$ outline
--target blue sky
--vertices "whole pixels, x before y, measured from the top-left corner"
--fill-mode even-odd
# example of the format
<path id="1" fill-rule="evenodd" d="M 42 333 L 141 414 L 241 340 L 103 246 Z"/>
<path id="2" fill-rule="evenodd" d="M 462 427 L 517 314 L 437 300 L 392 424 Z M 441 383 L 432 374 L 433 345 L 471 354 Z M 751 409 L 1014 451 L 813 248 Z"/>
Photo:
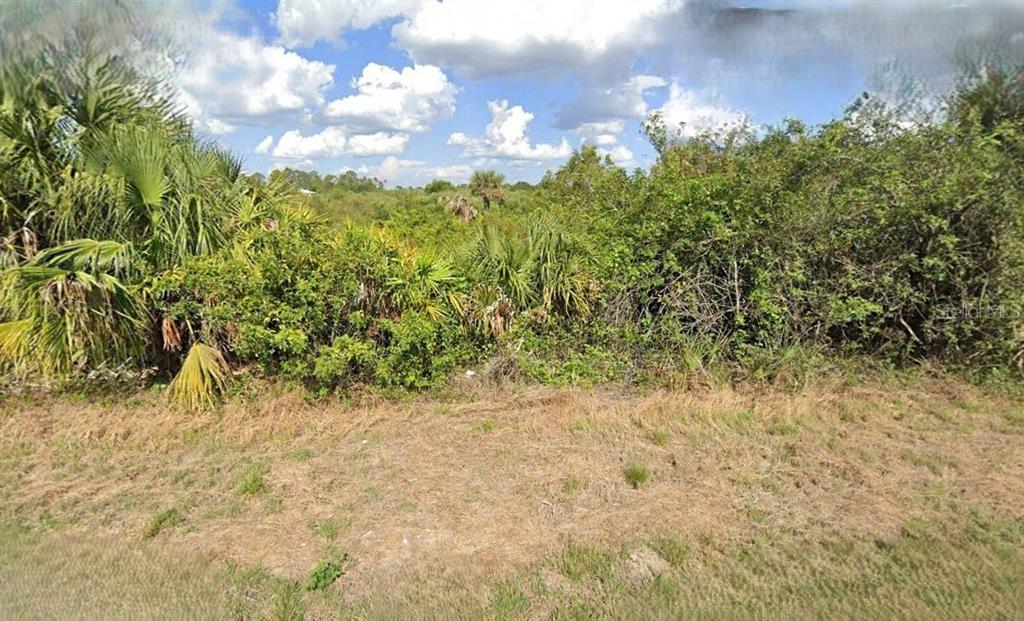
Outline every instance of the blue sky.
<path id="1" fill-rule="evenodd" d="M 532 0 L 212 0 L 186 6 L 187 15 L 173 16 L 188 57 L 178 74 L 182 104 L 203 133 L 233 148 L 255 172 L 288 165 L 331 173 L 351 169 L 383 179 L 390 185 L 421 185 L 439 176 L 461 183 L 475 168 L 496 168 L 512 180 L 536 181 L 582 144 L 593 144 L 625 167 L 649 166 L 654 154 L 638 132 L 643 118 L 657 110 L 684 134 L 743 121 L 762 127 L 791 116 L 816 125 L 836 116 L 864 89 L 898 97 L 892 86 L 910 75 L 931 93 L 940 93 L 952 83 L 956 54 L 985 45 L 1024 47 L 1024 2 L 744 0 L 565 0 L 543 2 Z"/>

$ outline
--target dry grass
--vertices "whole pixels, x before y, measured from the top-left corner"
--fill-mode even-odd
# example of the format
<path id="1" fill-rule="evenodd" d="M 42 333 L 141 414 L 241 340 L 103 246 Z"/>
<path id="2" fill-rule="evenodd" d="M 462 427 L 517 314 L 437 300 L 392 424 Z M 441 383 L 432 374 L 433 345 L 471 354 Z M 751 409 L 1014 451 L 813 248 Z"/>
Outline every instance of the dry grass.
<path id="1" fill-rule="evenodd" d="M 888 601 L 907 608 L 914 599 L 888 569 L 885 545 L 908 555 L 956 559 L 970 549 L 981 565 L 959 560 L 966 572 L 1010 564 L 1009 594 L 994 595 L 984 576 L 974 590 L 960 593 L 951 568 L 925 565 L 907 573 L 946 589 L 934 597 L 965 604 L 982 595 L 1004 607 L 1024 582 L 1020 540 L 1013 539 L 1024 518 L 1024 427 L 1020 403 L 953 382 L 922 381 L 861 386 L 823 383 L 795 393 L 722 389 L 637 395 L 623 392 L 538 389 L 485 391 L 445 401 L 420 398 L 404 402 L 310 403 L 288 392 L 232 402 L 217 411 L 183 416 L 147 394 L 114 403 L 48 398 L 0 405 L 0 520 L 25 525 L 39 542 L 86 532 L 134 547 L 171 506 L 182 519 L 156 531 L 146 545 L 263 570 L 263 590 L 287 604 L 317 565 L 342 550 L 348 557 L 343 575 L 322 593 L 301 595 L 303 607 L 334 611 L 342 600 L 350 613 L 373 617 L 424 600 L 424 591 L 449 595 L 427 597 L 438 610 L 417 609 L 422 616 L 472 610 L 484 616 L 622 615 L 646 609 L 646 616 L 781 616 L 799 609 L 801 584 L 841 590 L 844 581 L 889 580 Z M 677 580 L 686 574 L 715 586 L 702 606 Z M 1015 556 L 998 556 L 976 533 L 1000 532 Z M 647 481 L 634 488 L 622 473 L 638 463 L 650 471 Z M 857 612 L 834 608 L 815 590 L 823 617 Z M 961 609 L 948 603 L 918 610 L 952 614 Z M 576 555 L 583 569 L 565 571 Z"/>

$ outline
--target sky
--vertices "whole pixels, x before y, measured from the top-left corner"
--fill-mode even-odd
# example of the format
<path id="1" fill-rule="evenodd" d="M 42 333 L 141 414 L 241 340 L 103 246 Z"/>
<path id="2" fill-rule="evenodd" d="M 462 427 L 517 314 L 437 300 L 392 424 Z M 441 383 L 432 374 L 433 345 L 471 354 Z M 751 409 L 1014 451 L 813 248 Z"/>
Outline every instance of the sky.
<path id="1" fill-rule="evenodd" d="M 1024 49 L 1024 2 L 919 0 L 342 0 L 207 0 L 191 4 L 168 3 L 183 57 L 174 79 L 181 105 L 204 136 L 222 143 L 244 158 L 246 170 L 264 172 L 287 166 L 334 174 L 350 170 L 382 179 L 388 186 L 420 186 L 437 177 L 463 183 L 474 169 L 497 169 L 509 179 L 534 182 L 586 143 L 628 168 L 650 166 L 655 155 L 639 131 L 644 118 L 656 111 L 683 134 L 744 122 L 761 129 L 795 116 L 812 125 L 833 119 L 864 90 L 894 97 L 913 90 L 940 94 L 954 83 L 957 59 L 965 53 L 993 48 Z"/>

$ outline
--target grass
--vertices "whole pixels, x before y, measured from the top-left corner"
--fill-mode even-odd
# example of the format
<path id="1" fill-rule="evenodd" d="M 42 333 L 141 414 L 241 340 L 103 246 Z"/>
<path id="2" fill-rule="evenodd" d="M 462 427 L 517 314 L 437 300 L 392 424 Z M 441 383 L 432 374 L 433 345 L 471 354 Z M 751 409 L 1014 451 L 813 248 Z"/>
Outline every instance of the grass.
<path id="1" fill-rule="evenodd" d="M 667 430 L 661 429 L 654 429 L 650 431 L 649 436 L 652 443 L 658 446 L 663 447 L 667 445 L 672 435 Z"/>
<path id="2" fill-rule="evenodd" d="M 582 490 L 585 484 L 583 477 L 575 473 L 570 473 L 565 479 L 562 486 L 563 493 L 568 496 L 575 496 Z"/>
<path id="3" fill-rule="evenodd" d="M 634 489 L 638 489 L 648 483 L 651 477 L 650 469 L 645 465 L 637 463 L 633 463 L 624 470 L 624 476 L 629 485 Z"/>
<path id="4" fill-rule="evenodd" d="M 160 512 L 153 516 L 146 526 L 143 532 L 144 538 L 152 538 L 164 530 L 175 527 L 184 521 L 184 517 L 180 514 L 176 508 L 171 508 Z"/>
<path id="5" fill-rule="evenodd" d="M 267 470 L 266 467 L 259 465 L 252 465 L 245 469 L 239 479 L 237 487 L 237 494 L 244 496 L 251 496 L 259 494 L 265 491 L 264 476 Z"/>
<path id="6" fill-rule="evenodd" d="M 518 582 L 511 580 L 503 580 L 495 584 L 491 589 L 490 612 L 499 619 L 506 619 L 519 617 L 528 610 L 530 602 L 529 597 Z"/>
<path id="7" fill-rule="evenodd" d="M 615 556 L 609 551 L 596 546 L 579 544 L 574 542 L 567 545 L 556 561 L 556 566 L 563 575 L 573 581 L 580 581 L 588 577 L 593 577 L 606 582 L 611 576 Z"/>
<path id="8" fill-rule="evenodd" d="M 661 536 L 653 539 L 650 543 L 651 548 L 656 552 L 671 566 L 677 569 L 682 568 L 690 556 L 690 550 L 689 545 L 680 538 L 675 536 Z"/>
<path id="9" fill-rule="evenodd" d="M 221 410 L 181 416 L 142 395 L 126 406 L 84 398 L 70 402 L 46 396 L 0 404 L 0 619 L 97 618 L 379 619 L 405 618 L 590 619 L 854 618 L 1019 619 L 1024 592 L 1024 429 L 1017 421 L 1019 398 L 946 381 L 902 380 L 852 386 L 842 383 L 793 391 L 716 389 L 654 394 L 521 388 L 463 399 L 444 416 L 424 416 L 437 402 L 309 403 L 289 392 L 228 401 Z M 672 440 L 660 445 L 652 429 Z"/>
<path id="10" fill-rule="evenodd" d="M 323 520 L 312 524 L 311 529 L 318 535 L 329 542 L 333 542 L 342 533 L 347 530 L 351 522 L 350 518 L 344 517 Z"/>

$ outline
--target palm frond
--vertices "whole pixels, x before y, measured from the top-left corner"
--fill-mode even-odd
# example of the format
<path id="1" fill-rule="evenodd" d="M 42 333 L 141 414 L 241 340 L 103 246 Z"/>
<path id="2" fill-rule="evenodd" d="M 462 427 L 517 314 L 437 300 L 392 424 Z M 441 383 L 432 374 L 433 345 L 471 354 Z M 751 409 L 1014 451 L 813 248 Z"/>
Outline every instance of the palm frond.
<path id="1" fill-rule="evenodd" d="M 38 253 L 32 263 L 38 266 L 71 271 L 91 271 L 110 270 L 115 272 L 123 272 L 130 266 L 133 249 L 132 245 L 109 240 L 75 239 L 46 249 Z"/>
<path id="2" fill-rule="evenodd" d="M 229 367 L 222 353 L 218 349 L 196 341 L 191 347 L 178 373 L 170 384 L 169 389 L 172 398 L 180 404 L 193 410 L 212 405 L 218 396 L 226 389 L 230 371 Z"/>

